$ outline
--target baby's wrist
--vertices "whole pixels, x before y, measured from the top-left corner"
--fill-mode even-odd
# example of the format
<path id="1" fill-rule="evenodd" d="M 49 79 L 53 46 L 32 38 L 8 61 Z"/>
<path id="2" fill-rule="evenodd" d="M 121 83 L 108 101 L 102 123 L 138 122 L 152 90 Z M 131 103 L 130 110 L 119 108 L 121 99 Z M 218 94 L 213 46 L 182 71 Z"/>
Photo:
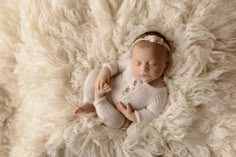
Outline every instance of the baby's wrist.
<path id="1" fill-rule="evenodd" d="M 131 119 L 130 120 L 134 122 L 137 122 L 136 116 L 134 112 L 131 114 Z"/>
<path id="2" fill-rule="evenodd" d="M 106 98 L 104 95 L 103 97 L 96 99 L 95 98 L 94 105 L 96 106 L 105 100 Z"/>
<path id="3" fill-rule="evenodd" d="M 111 71 L 107 66 L 103 66 L 102 68 L 102 72 L 110 76 L 111 76 Z"/>
<path id="4" fill-rule="evenodd" d="M 96 94 L 95 97 L 95 101 L 98 100 L 104 96 L 105 95 Z"/>

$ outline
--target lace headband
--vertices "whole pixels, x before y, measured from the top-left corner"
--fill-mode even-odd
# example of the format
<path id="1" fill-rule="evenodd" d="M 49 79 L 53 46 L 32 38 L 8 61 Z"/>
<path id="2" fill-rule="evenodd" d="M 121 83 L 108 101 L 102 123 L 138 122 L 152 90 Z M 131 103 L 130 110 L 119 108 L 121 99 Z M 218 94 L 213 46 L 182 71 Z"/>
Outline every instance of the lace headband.
<path id="1" fill-rule="evenodd" d="M 164 39 L 155 35 L 148 35 L 143 38 L 140 38 L 135 41 L 131 46 L 131 50 L 135 44 L 140 41 L 145 41 L 154 42 L 158 44 L 162 45 L 168 49 L 169 52 L 170 50 L 170 46 L 169 48 L 168 44 L 165 43 Z"/>

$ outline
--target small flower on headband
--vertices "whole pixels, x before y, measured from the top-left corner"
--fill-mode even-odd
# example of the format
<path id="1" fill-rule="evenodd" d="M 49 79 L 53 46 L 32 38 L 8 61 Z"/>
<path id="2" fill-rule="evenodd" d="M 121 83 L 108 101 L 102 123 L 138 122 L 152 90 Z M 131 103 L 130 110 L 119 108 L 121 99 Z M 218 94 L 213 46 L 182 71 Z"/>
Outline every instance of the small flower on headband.
<path id="1" fill-rule="evenodd" d="M 168 45 L 164 40 L 164 39 L 155 35 L 148 35 L 143 38 L 140 38 L 135 41 L 131 46 L 131 50 L 135 44 L 140 41 L 147 41 L 156 43 L 162 45 L 168 49 L 168 51 L 170 51 L 170 47 Z"/>
<path id="2" fill-rule="evenodd" d="M 163 43 L 164 42 L 163 38 L 161 38 L 157 36 L 151 35 L 147 35 L 149 36 L 146 36 L 142 39 L 148 40 L 146 41 L 152 42 Z"/>

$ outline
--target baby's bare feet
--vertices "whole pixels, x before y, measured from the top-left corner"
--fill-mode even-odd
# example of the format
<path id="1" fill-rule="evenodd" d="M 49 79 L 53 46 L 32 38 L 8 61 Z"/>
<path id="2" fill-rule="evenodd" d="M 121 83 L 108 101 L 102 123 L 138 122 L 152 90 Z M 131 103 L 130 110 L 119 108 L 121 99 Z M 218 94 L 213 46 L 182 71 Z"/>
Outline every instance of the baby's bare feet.
<path id="1" fill-rule="evenodd" d="M 95 107 L 92 105 L 94 104 L 86 103 L 84 104 L 83 105 L 76 108 L 74 112 L 75 114 L 82 113 L 88 113 L 95 112 Z"/>

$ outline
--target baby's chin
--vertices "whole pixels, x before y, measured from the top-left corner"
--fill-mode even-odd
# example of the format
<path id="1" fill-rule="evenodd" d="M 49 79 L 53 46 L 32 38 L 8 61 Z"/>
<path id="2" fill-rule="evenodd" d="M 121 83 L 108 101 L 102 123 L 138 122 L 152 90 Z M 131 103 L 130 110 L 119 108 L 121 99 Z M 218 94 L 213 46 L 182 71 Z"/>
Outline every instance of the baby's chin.
<path id="1" fill-rule="evenodd" d="M 149 77 L 141 77 L 140 80 L 146 83 L 148 83 L 152 81 L 153 80 Z"/>
<path id="2" fill-rule="evenodd" d="M 136 76 L 135 79 L 138 80 L 139 80 L 146 83 L 150 83 L 152 80 L 150 77 L 146 76 L 145 77 L 143 76 Z"/>

